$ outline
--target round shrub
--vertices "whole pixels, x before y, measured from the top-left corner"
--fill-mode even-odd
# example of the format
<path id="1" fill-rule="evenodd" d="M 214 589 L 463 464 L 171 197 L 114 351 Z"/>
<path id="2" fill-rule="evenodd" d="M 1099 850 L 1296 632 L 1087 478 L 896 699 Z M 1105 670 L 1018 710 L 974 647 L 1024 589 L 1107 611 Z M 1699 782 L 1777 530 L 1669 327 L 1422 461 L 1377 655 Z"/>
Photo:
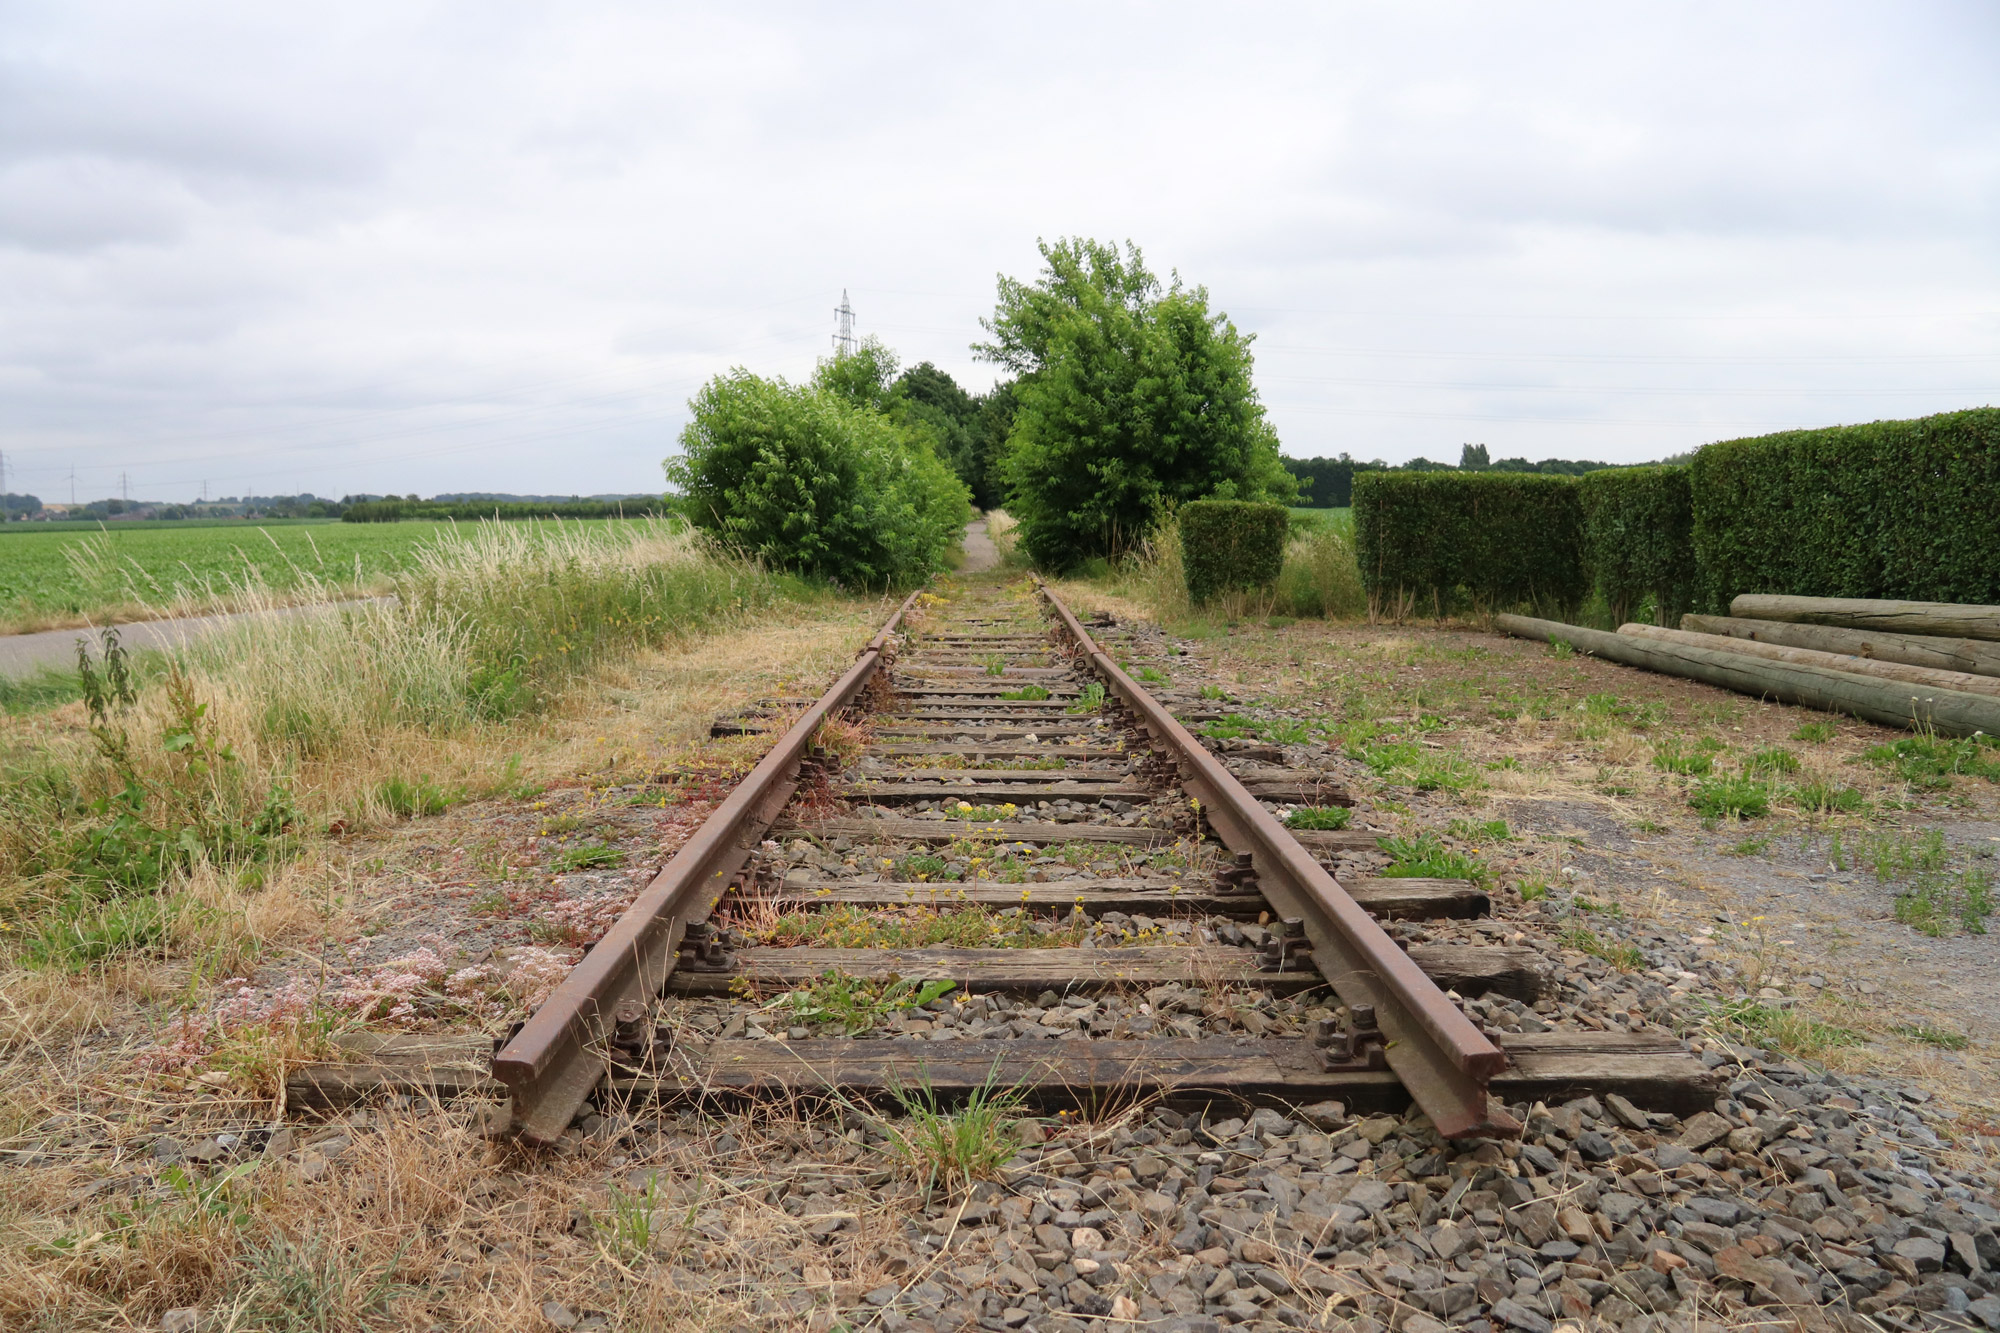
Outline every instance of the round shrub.
<path id="1" fill-rule="evenodd" d="M 971 515 L 967 490 L 929 446 L 879 412 L 833 392 L 788 384 L 738 370 L 710 381 L 691 402 L 692 418 L 680 437 L 683 453 L 665 462 L 668 478 L 682 492 L 687 520 L 718 542 L 782 569 L 859 588 L 918 582 L 936 571 Z"/>

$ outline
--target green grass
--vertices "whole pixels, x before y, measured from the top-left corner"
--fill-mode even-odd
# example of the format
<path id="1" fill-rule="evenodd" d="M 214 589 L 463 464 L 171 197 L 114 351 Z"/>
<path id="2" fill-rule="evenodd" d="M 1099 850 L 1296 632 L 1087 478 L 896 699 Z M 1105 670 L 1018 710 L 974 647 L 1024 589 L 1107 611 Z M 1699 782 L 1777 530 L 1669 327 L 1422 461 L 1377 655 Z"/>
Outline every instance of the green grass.
<path id="1" fill-rule="evenodd" d="M 1646 964 L 1645 956 L 1638 947 L 1627 943 L 1617 943 L 1604 940 L 1593 931 L 1583 927 L 1572 927 L 1563 932 L 1561 938 L 1564 945 L 1605 961 L 1618 970 L 1627 972 L 1642 969 Z"/>
<path id="2" fill-rule="evenodd" d="M 1305 830 L 1338 830 L 1347 828 L 1351 819 L 1351 812 L 1347 807 L 1298 807 L 1291 811 L 1284 821 L 1287 828 Z"/>
<path id="3" fill-rule="evenodd" d="M 1713 770 L 1713 755 L 1697 749 L 1690 749 L 1677 740 L 1667 740 L 1657 746 L 1652 762 L 1656 768 L 1685 776 L 1705 776 Z"/>
<path id="4" fill-rule="evenodd" d="M 439 785 L 428 775 L 420 775 L 412 781 L 396 777 L 381 783 L 376 791 L 383 804 L 394 813 L 406 818 L 442 814 L 463 794 Z"/>
<path id="5" fill-rule="evenodd" d="M 1769 814 L 1770 789 L 1767 785 L 1750 777 L 1734 776 L 1709 779 L 1698 782 L 1689 799 L 1689 806 L 1706 819 L 1746 818 L 1761 818 Z"/>
<path id="6" fill-rule="evenodd" d="M 874 1127 L 885 1139 L 884 1149 L 918 1180 L 926 1195 L 938 1189 L 951 1194 L 991 1176 L 1018 1151 L 1025 1129 L 1016 1119 L 1025 1097 L 1020 1089 L 998 1087 L 998 1061 L 986 1079 L 956 1108 L 947 1108 L 927 1081 L 914 1088 L 892 1087 L 891 1091 L 902 1113 L 902 1119 L 877 1119 Z"/>
<path id="7" fill-rule="evenodd" d="M 1016 689 L 1003 691 L 999 697 L 1004 700 L 1015 701 L 1041 701 L 1051 698 L 1050 691 L 1045 687 L 1034 684 L 1026 684 Z"/>
<path id="8" fill-rule="evenodd" d="M 1502 820 L 1477 821 L 1469 819 L 1456 819 L 1447 824 L 1447 832 L 1452 836 L 1468 842 L 1502 842 L 1511 841 L 1513 836 L 1506 822 Z"/>
<path id="9" fill-rule="evenodd" d="M 1875 833 L 1850 850 L 1837 835 L 1829 844 L 1829 861 L 1837 870 L 1857 866 L 1870 870 L 1881 884 L 1897 886 L 1893 912 L 1897 920 L 1935 938 L 1961 930 L 1971 934 L 1986 934 L 1986 920 L 1999 906 L 1992 871 L 1972 863 L 1974 858 L 1955 859 L 1940 830 L 1932 829 L 1915 838 L 1896 832 Z"/>
<path id="10" fill-rule="evenodd" d="M 1832 722 L 1823 720 L 1813 720 L 1801 724 L 1792 734 L 1791 739 L 1805 743 L 1822 744 L 1832 741 L 1837 736 L 1837 728 Z"/>
<path id="11" fill-rule="evenodd" d="M 1102 682 L 1093 681 L 1086 684 L 1076 701 L 1064 710 L 1068 715 L 1082 715 L 1096 712 L 1100 709 L 1106 696 Z"/>
<path id="12" fill-rule="evenodd" d="M 1795 774 L 1801 769 L 1798 756 L 1789 750 L 1779 747 L 1771 747 L 1752 754 L 1744 763 L 1745 771 L 1750 774 L 1779 776 Z"/>
<path id="13" fill-rule="evenodd" d="M 1391 863 L 1382 873 L 1386 877 L 1453 878 L 1483 882 L 1489 873 L 1485 864 L 1476 858 L 1447 849 L 1435 833 L 1425 832 L 1410 838 L 1384 836 L 1378 840 L 1378 846 L 1392 858 Z"/>
<path id="14" fill-rule="evenodd" d="M 1850 787 L 1839 787 L 1825 780 L 1814 780 L 1792 788 L 1791 797 L 1801 811 L 1810 814 L 1858 813 L 1866 809 L 1867 801 L 1857 789 Z"/>
<path id="15" fill-rule="evenodd" d="M 1480 785 L 1479 773 L 1469 761 L 1448 752 L 1432 750 L 1413 742 L 1385 742 L 1349 747 L 1373 771 L 1385 781 L 1426 791 L 1441 790 L 1457 793 Z"/>
<path id="16" fill-rule="evenodd" d="M 1959 1051 L 1966 1049 L 1969 1044 L 1968 1036 L 1926 1023 L 1894 1026 L 1891 1031 L 1918 1043 L 1946 1050 Z"/>
<path id="17" fill-rule="evenodd" d="M 2000 740 L 1991 737 L 1957 738 L 1921 734 L 1869 749 L 1863 756 L 1868 762 L 1890 769 L 1914 787 L 1927 790 L 1941 790 L 1950 786 L 1954 777 L 1961 774 L 1980 777 L 1991 782 L 2000 782 Z"/>
<path id="18" fill-rule="evenodd" d="M 1807 1059 L 1822 1059 L 1834 1049 L 1866 1044 L 1861 1033 L 1822 1021 L 1794 1008 L 1770 1005 L 1745 998 L 1710 1007 L 1709 1022 L 1726 1035 L 1751 1044 Z"/>
<path id="19" fill-rule="evenodd" d="M 624 865 L 625 852 L 598 842 L 590 842 L 560 852 L 551 862 L 552 868 L 559 873 L 568 873 L 592 869 L 615 868 Z"/>
<path id="20" fill-rule="evenodd" d="M 363 1264 L 349 1249 L 321 1234 L 296 1242 L 280 1237 L 250 1248 L 244 1256 L 245 1278 L 230 1305 L 232 1326 L 248 1330 L 272 1330 L 278 1333 L 328 1333 L 373 1327 L 388 1316 L 391 1303 L 406 1290 L 394 1280 L 402 1251 L 380 1266 Z"/>

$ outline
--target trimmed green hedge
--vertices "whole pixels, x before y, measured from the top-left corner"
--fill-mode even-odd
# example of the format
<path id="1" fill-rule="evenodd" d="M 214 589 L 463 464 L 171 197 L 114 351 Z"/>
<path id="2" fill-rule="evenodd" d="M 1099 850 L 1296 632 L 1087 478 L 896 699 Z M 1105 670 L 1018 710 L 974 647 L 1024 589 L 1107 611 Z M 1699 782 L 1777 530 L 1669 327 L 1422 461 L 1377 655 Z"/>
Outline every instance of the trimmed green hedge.
<path id="1" fill-rule="evenodd" d="M 1587 587 L 1581 557 L 1581 508 L 1573 478 L 1538 474 L 1370 471 L 1354 478 L 1354 520 L 1357 557 L 1371 605 L 1379 611 L 1426 610 L 1438 616 L 1464 605 L 1487 612 L 1521 604 L 1569 613 L 1581 603 Z"/>
<path id="2" fill-rule="evenodd" d="M 1697 579 L 1691 535 L 1693 516 L 1688 467 L 1681 464 L 1595 470 L 1576 479 L 1582 511 L 1584 567 L 1606 603 L 1616 625 L 1628 621 L 1649 596 L 1655 601 L 1657 624 L 1674 627 L 1693 601 Z"/>
<path id="3" fill-rule="evenodd" d="M 1190 597 L 1197 605 L 1226 590 L 1266 587 L 1276 582 L 1282 568 L 1290 515 L 1283 505 L 1227 500 L 1197 500 L 1181 506 L 1178 515 L 1184 577 Z"/>
<path id="4" fill-rule="evenodd" d="M 2000 410 L 1991 407 L 1910 420 L 1780 434 L 1711 444 L 1696 453 L 1690 467 L 1693 549 L 1700 572 L 1700 597 L 1707 610 L 1725 612 L 1730 598 L 1745 593 L 1902 599 L 1987 604 L 2000 603 Z"/>

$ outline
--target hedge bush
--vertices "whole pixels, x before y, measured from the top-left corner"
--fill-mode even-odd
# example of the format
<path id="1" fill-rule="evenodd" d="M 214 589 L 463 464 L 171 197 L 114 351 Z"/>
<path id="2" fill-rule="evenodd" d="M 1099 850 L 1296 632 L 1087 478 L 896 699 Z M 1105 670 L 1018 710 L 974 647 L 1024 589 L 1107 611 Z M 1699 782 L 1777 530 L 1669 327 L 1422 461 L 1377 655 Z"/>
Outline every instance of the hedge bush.
<path id="1" fill-rule="evenodd" d="M 1199 500 L 1183 505 L 1178 513 L 1184 575 L 1190 597 L 1197 605 L 1226 590 L 1268 587 L 1276 581 L 1283 566 L 1289 526 L 1289 511 L 1282 505 L 1228 500 Z"/>
<path id="2" fill-rule="evenodd" d="M 1538 474 L 1374 471 L 1357 474 L 1354 483 L 1355 546 L 1362 579 L 1373 608 L 1397 613 L 1420 608 L 1439 616 L 1462 605 L 1486 612 L 1525 603 L 1544 610 L 1573 613 L 1587 589 L 1581 557 L 1581 508 L 1573 478 Z"/>
<path id="3" fill-rule="evenodd" d="M 1681 464 L 1595 470 L 1576 479 L 1582 512 L 1583 558 L 1587 574 L 1606 602 L 1615 624 L 1626 623 L 1650 595 L 1656 606 L 1656 624 L 1674 626 L 1693 601 L 1697 579 L 1691 536 L 1693 518 L 1688 468 Z"/>
<path id="4" fill-rule="evenodd" d="M 1745 593 L 1902 599 L 1987 604 L 2000 603 L 2000 410 L 1990 407 L 1917 419 L 1780 434 L 1711 444 L 1696 453 L 1690 466 L 1693 550 L 1700 572 L 1700 600 L 1709 611 L 1724 612 L 1731 597 Z"/>
<path id="5" fill-rule="evenodd" d="M 801 387 L 738 370 L 710 381 L 691 402 L 692 419 L 681 435 L 683 454 L 665 461 L 669 480 L 681 489 L 686 519 L 720 543 L 782 569 L 855 587 L 918 582 L 937 570 L 971 516 L 967 490 L 927 443 L 877 411 L 824 389 Z"/>

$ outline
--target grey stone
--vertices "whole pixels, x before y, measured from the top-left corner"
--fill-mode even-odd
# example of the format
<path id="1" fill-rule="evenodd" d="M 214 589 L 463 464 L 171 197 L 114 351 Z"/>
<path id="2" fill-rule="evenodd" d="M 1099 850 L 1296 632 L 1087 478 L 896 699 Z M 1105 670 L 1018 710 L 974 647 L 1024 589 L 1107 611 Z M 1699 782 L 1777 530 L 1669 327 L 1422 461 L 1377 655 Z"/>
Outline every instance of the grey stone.
<path id="1" fill-rule="evenodd" d="M 1713 1112 L 1704 1111 L 1696 1114 L 1685 1123 L 1678 1145 L 1692 1152 L 1697 1152 L 1725 1138 L 1736 1125 Z"/>
<path id="2" fill-rule="evenodd" d="M 1627 1099 L 1616 1093 L 1606 1095 L 1605 1105 L 1611 1117 L 1620 1124 L 1629 1129 L 1642 1130 L 1648 1128 L 1648 1121 L 1645 1114 L 1637 1108 Z"/>
<path id="3" fill-rule="evenodd" d="M 578 1323 L 578 1316 L 565 1305 L 558 1301 L 548 1300 L 541 1308 L 541 1314 L 545 1321 L 554 1327 L 565 1330 L 574 1329 Z"/>
<path id="4" fill-rule="evenodd" d="M 1988 1329 L 2000 1330 L 2000 1297 L 1987 1296 L 1980 1299 L 1971 1301 L 1966 1311 L 1982 1322 Z"/>
<path id="5" fill-rule="evenodd" d="M 192 1307 L 169 1309 L 163 1316 L 160 1327 L 163 1333 L 197 1333 L 201 1326 L 201 1309 Z"/>
<path id="6" fill-rule="evenodd" d="M 1942 1270 L 1945 1254 L 1945 1246 L 1938 1241 L 1923 1237 L 1912 1237 L 1895 1243 L 1893 1253 L 1911 1262 L 1919 1272 L 1936 1272 Z"/>
<path id="7" fill-rule="evenodd" d="M 1598 1209 L 1615 1228 L 1623 1228 L 1645 1209 L 1645 1201 L 1636 1195 L 1621 1193 L 1607 1193 L 1601 1196 Z"/>
<path id="8" fill-rule="evenodd" d="M 1732 1201 L 1701 1195 L 1690 1201 L 1687 1206 L 1703 1220 L 1719 1227 L 1733 1226 L 1742 1216 L 1743 1211 L 1740 1205 Z"/>
<path id="9" fill-rule="evenodd" d="M 1655 1148 L 1653 1155 L 1656 1162 L 1663 1171 L 1670 1171 L 1686 1165 L 1696 1160 L 1695 1153 L 1679 1144 L 1673 1143 L 1662 1143 Z"/>
<path id="10" fill-rule="evenodd" d="M 1393 1190 L 1388 1184 L 1375 1180 L 1361 1180 L 1349 1190 L 1343 1202 L 1367 1215 L 1372 1215 L 1388 1207 L 1393 1200 Z"/>
<path id="11" fill-rule="evenodd" d="M 893 1284 L 885 1284 L 866 1293 L 863 1298 L 868 1304 L 878 1307 L 886 1306 L 896 1299 L 900 1292 L 900 1288 Z"/>
<path id="12" fill-rule="evenodd" d="M 1553 1333 L 1554 1325 L 1549 1319 L 1510 1297 L 1505 1297 L 1493 1303 L 1492 1314 L 1494 1318 L 1527 1333 Z"/>
<path id="13" fill-rule="evenodd" d="M 1589 1162 L 1598 1163 L 1607 1161 L 1616 1155 L 1616 1149 L 1607 1137 L 1595 1131 L 1588 1131 L 1579 1137 L 1576 1144 L 1578 1152 Z"/>
<path id="14" fill-rule="evenodd" d="M 1300 1109 L 1299 1114 L 1309 1123 L 1321 1130 L 1330 1130 L 1343 1125 L 1347 1119 L 1345 1109 L 1342 1103 L 1335 1101 L 1322 1101 Z"/>

